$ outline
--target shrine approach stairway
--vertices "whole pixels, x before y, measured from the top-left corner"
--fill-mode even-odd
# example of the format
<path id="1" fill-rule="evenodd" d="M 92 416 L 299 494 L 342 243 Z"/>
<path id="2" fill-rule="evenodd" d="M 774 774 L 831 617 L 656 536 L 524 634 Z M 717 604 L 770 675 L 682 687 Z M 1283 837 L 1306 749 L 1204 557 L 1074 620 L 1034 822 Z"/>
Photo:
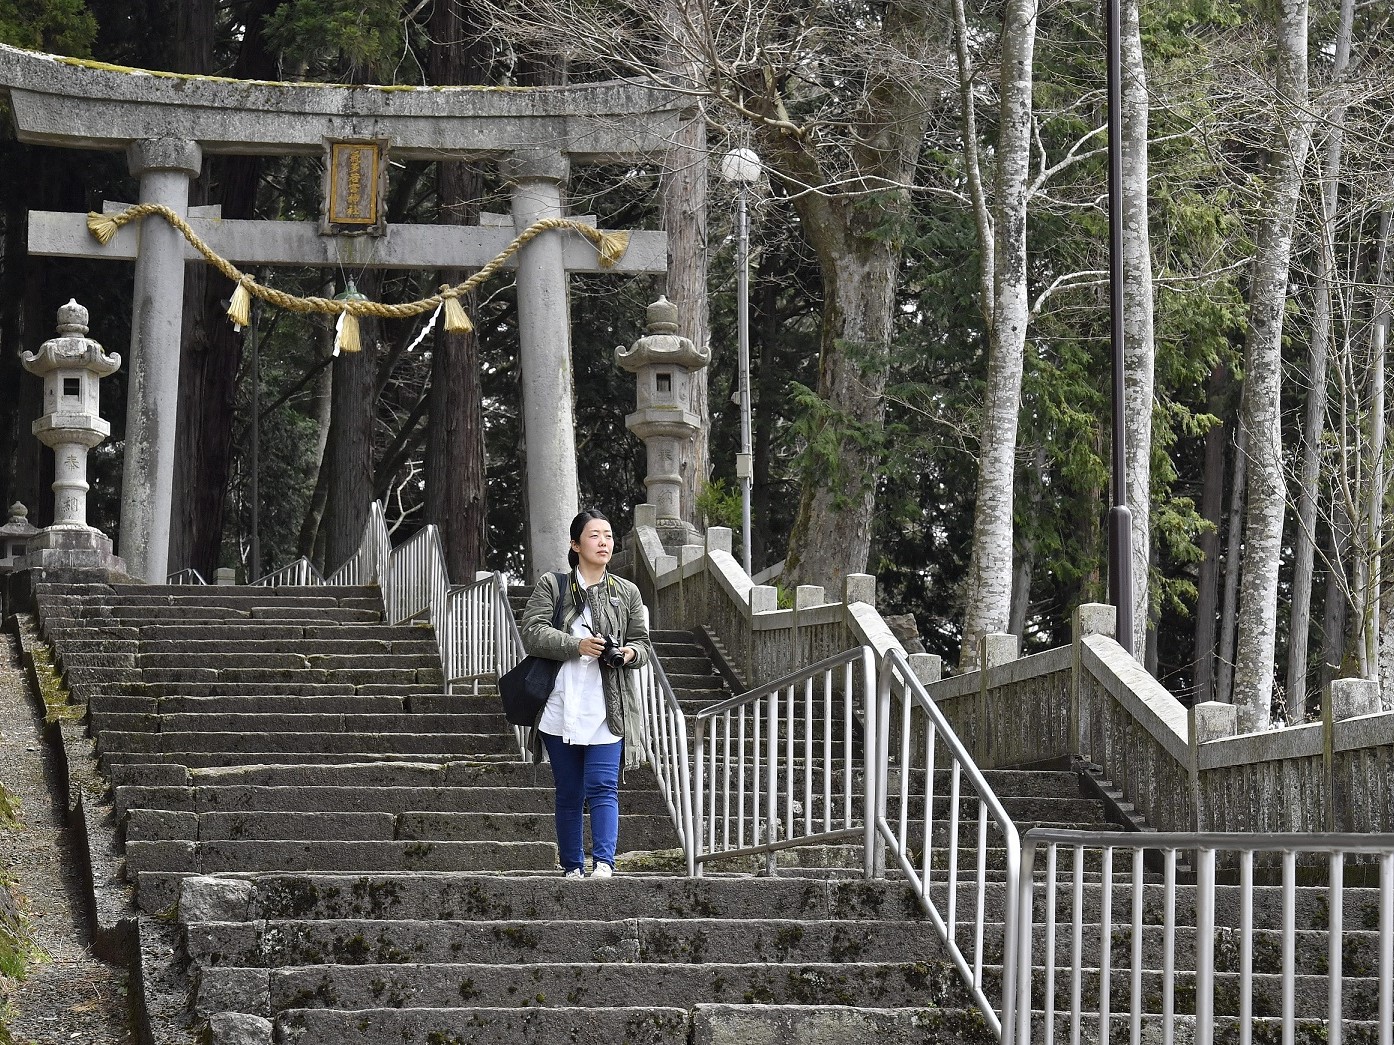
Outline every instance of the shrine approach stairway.
<path id="1" fill-rule="evenodd" d="M 983 1028 L 904 883 L 860 881 L 850 872 L 783 870 L 775 880 L 735 871 L 683 878 L 675 831 L 650 770 L 628 772 L 621 789 L 620 872 L 613 880 L 563 881 L 556 871 L 549 770 L 521 763 L 493 693 L 444 695 L 433 635 L 421 626 L 387 626 L 376 589 L 45 585 L 38 592 L 41 627 L 65 676 L 70 700 L 86 712 L 92 754 L 110 788 L 105 799 L 76 798 L 89 835 L 94 892 L 130 891 L 146 1037 L 161 1045 L 201 1035 L 210 1045 L 519 1042 L 668 1042 L 879 1037 L 888 1041 L 983 1040 Z M 103 872 L 104 847 L 120 861 Z"/>
<path id="2" fill-rule="evenodd" d="M 460 1045 L 477 1042 L 985 1042 L 993 1039 L 910 888 L 901 880 L 865 882 L 848 847 L 787 854 L 773 878 L 751 874 L 752 864 L 716 862 L 700 880 L 683 877 L 676 834 L 651 772 L 627 773 L 621 791 L 620 872 L 612 881 L 562 881 L 555 868 L 549 770 L 520 762 L 492 691 L 445 695 L 433 635 L 424 627 L 385 625 L 377 589 L 49 586 L 37 591 L 44 637 L 51 643 L 107 790 L 72 796 L 88 836 L 94 901 L 112 921 L 118 893 L 135 928 L 142 1016 L 149 1041 L 310 1045 Z M 1104 814 L 1071 773 L 996 771 L 988 777 L 1019 826 L 1100 827 Z M 680 633 L 654 632 L 655 645 L 687 709 L 729 695 L 699 648 Z M 1370 981 L 1359 976 L 1373 936 L 1363 924 L 1349 935 L 1348 1040 L 1373 1040 Z M 1091 865 L 1083 877 L 1082 991 L 1086 1008 L 1099 1006 L 1099 872 Z M 989 853 L 985 978 L 992 994 L 1002 974 L 994 929 L 1006 908 L 1005 853 Z M 1277 989 L 1264 919 L 1280 906 L 1275 890 L 1259 891 L 1259 1026 L 1269 1027 Z M 1177 1011 L 1191 1011 L 1195 932 L 1184 923 L 1193 886 L 1178 885 Z M 1298 895 L 1298 953 L 1323 954 L 1322 896 Z M 1297 982 L 1303 1038 L 1320 1034 L 1322 997 L 1315 975 Z M 1148 1014 L 1157 1013 L 1160 941 L 1152 923 L 1143 935 Z M 1231 990 L 1233 946 L 1221 928 L 1216 950 L 1223 991 Z M 1114 953 L 1113 1011 L 1126 1010 L 1120 956 Z M 1083 1040 L 1098 1040 L 1097 1019 L 1084 1018 Z M 959 945 L 969 948 L 973 927 L 960 922 Z M 1057 980 L 1057 1006 L 1066 1003 L 1066 974 Z M 959 908 L 967 911 L 973 886 L 964 884 Z M 1044 1007 L 1038 970 L 1032 1006 Z"/>

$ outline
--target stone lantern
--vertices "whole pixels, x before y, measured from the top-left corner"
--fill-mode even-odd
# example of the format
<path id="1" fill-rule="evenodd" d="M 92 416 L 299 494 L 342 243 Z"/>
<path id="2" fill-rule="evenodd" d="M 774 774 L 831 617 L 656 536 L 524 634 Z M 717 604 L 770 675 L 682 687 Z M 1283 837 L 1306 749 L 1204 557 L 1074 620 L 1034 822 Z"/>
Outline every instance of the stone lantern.
<path id="1" fill-rule="evenodd" d="M 28 568 L 116 569 L 124 572 L 124 565 L 112 555 L 111 539 L 87 524 L 87 453 L 110 434 L 110 426 L 99 414 L 99 381 L 119 369 L 121 356 L 106 353 L 99 343 L 87 337 L 88 310 L 72 299 L 58 310 L 58 336 L 45 342 L 36 353 L 20 353 L 25 370 L 43 378 L 45 413 L 32 423 L 32 433 L 55 453 L 54 524 L 38 532 L 28 543 L 25 564 Z"/>
<path id="2" fill-rule="evenodd" d="M 678 334 L 678 308 L 664 296 L 647 308 L 647 332 L 628 349 L 616 349 L 617 365 L 636 375 L 637 410 L 625 418 L 626 427 L 644 441 L 647 452 L 646 499 L 657 508 L 657 527 L 665 545 L 678 546 L 694 541 L 696 530 L 682 518 L 680 499 L 684 473 L 691 465 L 692 446 L 701 423 L 699 416 L 690 409 L 692 373 L 708 365 L 711 351 Z"/>
<path id="3" fill-rule="evenodd" d="M 0 574 L 7 573 L 22 567 L 22 560 L 25 555 L 29 541 L 39 531 L 27 520 L 28 508 L 22 503 L 17 501 L 9 507 L 9 519 L 5 525 L 0 527 Z"/>

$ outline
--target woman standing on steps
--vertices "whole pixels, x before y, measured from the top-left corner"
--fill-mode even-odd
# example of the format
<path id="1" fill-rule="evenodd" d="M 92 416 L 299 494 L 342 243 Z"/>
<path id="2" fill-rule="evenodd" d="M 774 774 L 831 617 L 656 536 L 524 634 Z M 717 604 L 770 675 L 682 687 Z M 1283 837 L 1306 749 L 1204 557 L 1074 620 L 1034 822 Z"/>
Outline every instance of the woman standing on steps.
<path id="1" fill-rule="evenodd" d="M 560 591 L 557 573 L 541 576 L 523 613 L 522 640 L 527 654 L 563 661 L 550 697 L 533 732 L 545 747 L 553 768 L 557 844 L 564 877 L 585 877 L 583 809 L 589 807 L 592 841 L 592 878 L 608 878 L 613 874 L 619 815 L 618 786 L 622 756 L 627 769 L 641 764 L 644 752 L 639 742 L 642 719 L 631 669 L 647 663 L 652 654 L 644 608 L 637 586 L 607 572 L 615 541 L 610 524 L 601 512 L 592 508 L 577 515 L 570 525 L 569 577 Z M 564 600 L 561 630 L 551 626 L 558 599 Z"/>

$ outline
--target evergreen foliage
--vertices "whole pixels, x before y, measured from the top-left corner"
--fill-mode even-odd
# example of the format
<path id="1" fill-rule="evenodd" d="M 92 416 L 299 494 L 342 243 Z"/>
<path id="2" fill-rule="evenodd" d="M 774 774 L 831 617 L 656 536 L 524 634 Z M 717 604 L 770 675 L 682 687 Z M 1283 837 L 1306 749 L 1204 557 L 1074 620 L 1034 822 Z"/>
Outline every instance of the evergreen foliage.
<path id="1" fill-rule="evenodd" d="M 875 493 L 870 560 L 885 611 L 916 615 L 927 649 L 956 661 L 972 535 L 979 424 L 985 408 L 988 337 L 954 70 L 925 28 L 917 50 L 882 34 L 888 6 L 829 2 L 771 7 L 769 25 L 725 18 L 713 30 L 712 147 L 786 137 L 818 162 L 758 185 L 752 205 L 751 346 L 755 452 L 754 568 L 785 558 L 802 492 L 820 486 L 843 511 Z M 1269 6 L 1248 0 L 1147 0 L 1141 18 L 1152 110 L 1150 217 L 1156 297 L 1156 379 L 1152 456 L 1153 605 L 1158 673 L 1176 693 L 1189 693 L 1196 659 L 1194 609 L 1201 580 L 1202 498 L 1207 476 L 1203 441 L 1219 425 L 1232 442 L 1261 174 L 1270 143 L 1257 135 L 1269 49 Z M 1020 407 L 1014 524 L 1022 638 L 1028 651 L 1063 642 L 1074 606 L 1105 597 L 1104 519 L 1109 499 L 1109 401 L 1103 49 L 1097 4 L 1068 0 L 1041 10 L 1035 85 L 1037 151 L 1028 217 L 1030 320 Z M 120 157 L 21 146 L 5 122 L 0 157 L 10 175 L 0 193 L 0 500 L 24 499 L 42 526 L 51 469 L 26 441 L 34 404 L 16 356 L 51 334 L 54 309 L 74 292 L 93 314 L 92 336 L 126 353 L 131 276 L 120 266 L 26 258 L 22 233 L 28 209 L 84 211 L 137 193 Z M 260 424 L 260 536 L 266 570 L 306 553 L 323 563 L 322 390 L 332 339 L 323 321 L 266 310 L 259 317 L 260 373 L 254 377 L 243 348 L 229 409 L 234 442 L 218 564 L 248 569 L 250 425 Z M 209 72 L 363 83 L 425 84 L 432 47 L 426 5 L 388 0 L 239 0 L 213 5 Z M 571 280 L 575 410 L 582 504 L 602 507 L 623 531 L 632 504 L 644 498 L 644 448 L 623 426 L 635 389 L 612 355 L 643 333 L 644 309 L 664 289 L 660 280 L 600 275 Z M 1339 344 L 1365 344 L 1379 281 L 1373 231 L 1391 200 L 1387 171 L 1389 87 L 1364 72 L 1389 59 L 1387 10 L 1361 5 L 1362 80 L 1351 91 L 1349 171 L 1341 185 Z M 490 567 L 520 575 L 525 567 L 516 295 L 506 276 L 486 286 L 473 310 L 482 374 Z M 418 322 L 382 322 L 372 352 L 373 495 L 385 497 L 397 540 L 424 524 L 425 412 L 436 336 L 409 352 Z M 177 8 L 170 0 L 0 0 L 0 42 L 130 65 L 173 69 L 190 43 L 171 34 Z M 710 522 L 738 527 L 735 252 L 731 190 L 714 179 L 707 223 L 712 307 L 709 388 L 711 473 L 699 506 Z M 857 237 L 899 251 L 889 343 L 833 335 L 810 196 L 846 210 Z M 920 158 L 910 185 L 847 188 L 867 166 L 855 133 L 860 103 L 884 89 L 868 54 L 883 62 L 919 60 L 933 65 Z M 615 229 L 657 226 L 657 166 L 576 168 L 568 188 L 571 208 Z M 599 42 L 567 67 L 573 80 L 642 74 L 644 56 L 672 44 L 641 11 L 618 0 L 589 0 L 576 11 L 633 38 Z M 1347 445 L 1368 427 L 1367 359 L 1349 353 L 1334 372 L 1346 413 L 1324 446 L 1322 548 L 1343 539 L 1339 475 L 1354 471 Z M 319 161 L 303 157 L 261 160 L 255 171 L 254 216 L 313 221 L 319 214 Z M 103 408 L 114 435 L 92 458 L 91 517 L 117 539 L 125 371 L 103 383 Z M 989 1 L 968 10 L 980 75 L 972 85 L 980 148 L 997 140 L 995 63 L 1002 5 Z M 883 415 L 852 412 L 820 384 L 820 361 L 832 353 L 864 372 L 884 372 Z M 388 185 L 393 222 L 436 221 L 435 175 L 429 163 L 394 165 Z M 484 2 L 469 6 L 493 83 L 511 83 L 538 38 L 504 39 Z M 1300 234 L 1289 294 L 1288 366 L 1301 368 L 1315 240 Z M 363 271 L 274 271 L 275 285 L 300 293 L 334 292 Z M 1327 69 L 1337 3 L 1312 3 L 1313 76 Z M 396 301 L 432 293 L 434 273 L 383 275 L 378 295 Z M 481 169 L 482 211 L 507 211 L 508 192 L 495 169 Z M 1292 375 L 1284 387 L 1284 428 L 1299 428 L 1306 375 Z M 219 202 L 238 174 L 221 160 L 207 166 L 207 202 Z M 763 62 L 720 64 L 747 36 L 770 43 Z M 260 381 L 261 418 L 251 418 L 252 380 Z M 1214 374 L 1232 375 L 1212 404 Z M 1305 201 L 1302 220 L 1310 229 L 1316 203 Z M 1350 573 L 1334 552 L 1328 569 Z"/>

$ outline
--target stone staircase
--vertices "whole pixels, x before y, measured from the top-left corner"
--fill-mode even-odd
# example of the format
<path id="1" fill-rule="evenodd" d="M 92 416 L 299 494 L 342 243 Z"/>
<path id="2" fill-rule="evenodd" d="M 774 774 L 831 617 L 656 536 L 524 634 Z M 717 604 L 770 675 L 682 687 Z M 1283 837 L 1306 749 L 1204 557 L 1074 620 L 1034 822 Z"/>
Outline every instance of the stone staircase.
<path id="1" fill-rule="evenodd" d="M 620 875 L 612 881 L 563 881 L 555 872 L 549 769 L 519 763 L 494 696 L 445 696 L 430 632 L 383 624 L 376 591 L 363 589 L 255 589 L 46 585 L 36 592 L 44 636 L 53 646 L 72 701 L 86 708 L 91 753 L 110 786 L 109 805 L 85 798 L 94 881 L 102 879 L 103 830 L 117 864 L 104 874 L 131 889 L 147 1037 L 161 1045 L 202 1033 L 211 1045 L 282 1042 L 650 1041 L 733 1040 L 784 1026 L 795 1041 L 835 1028 L 879 1028 L 896 1040 L 921 1040 L 923 1023 L 964 1025 L 969 1040 L 981 1040 L 979 1022 L 904 884 L 721 873 L 696 882 L 670 872 L 678 840 L 650 772 L 627 773 L 622 790 Z M 722 695 L 719 684 L 677 636 L 654 636 L 694 705 Z"/>
<path id="2" fill-rule="evenodd" d="M 97 918 L 131 922 L 145 1041 L 218 1045 L 461 1045 L 480 1043 L 977 1042 L 993 1040 L 911 890 L 896 874 L 881 883 L 861 880 L 857 846 L 790 851 L 771 878 L 733 861 L 697 880 L 681 878 L 676 835 L 650 772 L 628 773 L 622 785 L 619 875 L 610 881 L 563 881 L 555 871 L 549 768 L 522 765 L 493 695 L 445 695 L 430 631 L 385 625 L 376 589 L 38 586 L 43 635 L 53 646 L 72 701 L 86 711 L 87 749 L 110 790 L 70 784 L 71 800 L 86 829 Z M 988 777 L 1019 825 L 1101 827 L 1104 813 L 1072 773 L 993 771 Z M 1370 912 L 1378 894 L 1348 893 L 1350 1041 L 1372 1035 Z M 687 711 L 729 695 L 701 647 L 680 633 L 654 632 L 654 645 Z M 1322 893 L 1303 893 L 1299 913 L 1304 1033 L 1315 1035 L 1324 1007 Z M 1126 933 L 1127 901 L 1116 897 L 1109 928 L 1101 926 L 1098 861 L 1083 876 L 1081 993 L 1097 1012 L 1101 935 Z M 1160 885 L 1149 877 L 1144 980 L 1148 1012 L 1160 1012 Z M 1178 1012 L 1194 1012 L 1194 931 L 1185 928 L 1195 889 L 1179 885 Z M 1258 896 L 1260 1015 L 1271 1014 L 1274 889 Z M 1006 908 L 1005 853 L 993 852 L 984 884 L 990 921 Z M 1115 940 L 1111 996 L 1126 1004 L 1128 944 Z M 1216 953 L 1224 991 L 1232 993 L 1233 935 L 1221 930 Z M 995 997 L 1002 961 L 989 924 L 983 976 Z M 1071 955 L 1058 936 L 1057 1005 L 1067 1001 Z M 960 832 L 960 860 L 972 858 L 976 833 Z M 959 885 L 959 910 L 969 911 L 974 885 Z M 957 942 L 968 951 L 974 930 L 960 921 Z M 1043 1008 L 1045 985 L 1038 969 L 1033 1005 Z M 936 805 L 936 839 L 943 839 L 944 801 Z M 1085 1040 L 1098 1040 L 1097 1018 L 1085 1021 Z M 1063 867 L 1058 906 L 1070 892 Z"/>

